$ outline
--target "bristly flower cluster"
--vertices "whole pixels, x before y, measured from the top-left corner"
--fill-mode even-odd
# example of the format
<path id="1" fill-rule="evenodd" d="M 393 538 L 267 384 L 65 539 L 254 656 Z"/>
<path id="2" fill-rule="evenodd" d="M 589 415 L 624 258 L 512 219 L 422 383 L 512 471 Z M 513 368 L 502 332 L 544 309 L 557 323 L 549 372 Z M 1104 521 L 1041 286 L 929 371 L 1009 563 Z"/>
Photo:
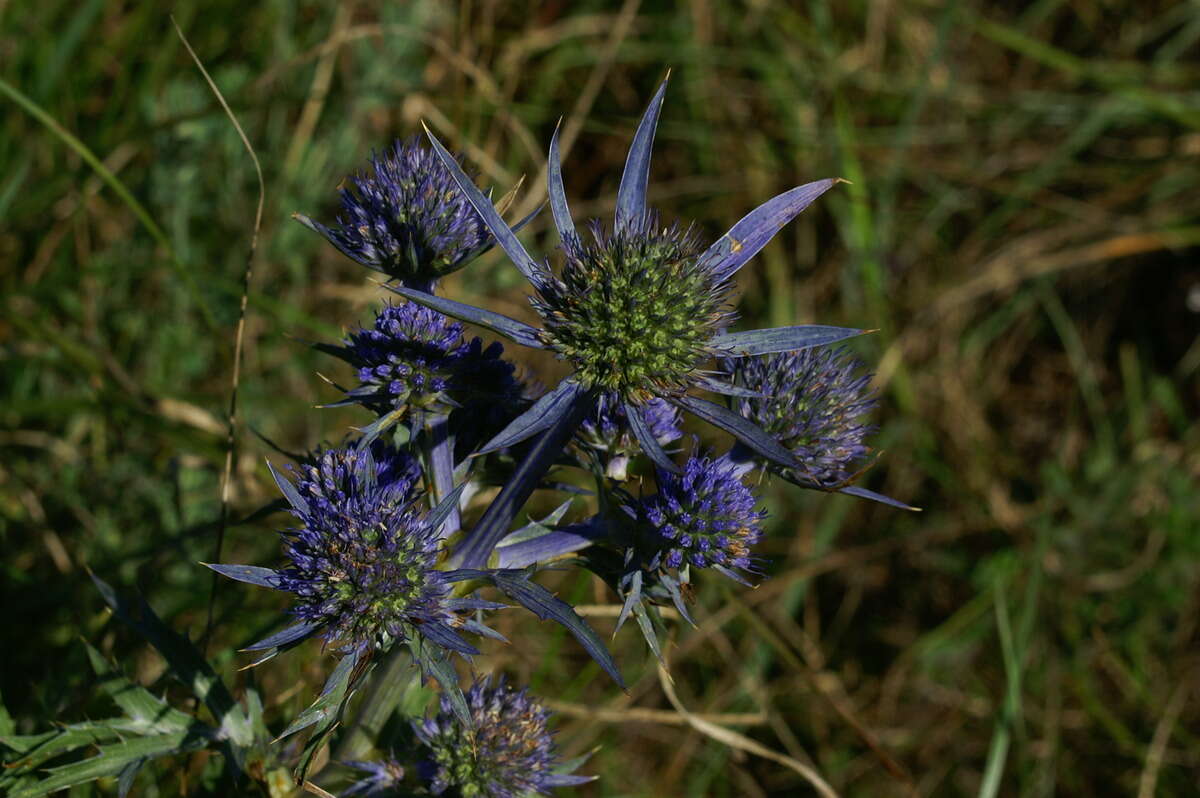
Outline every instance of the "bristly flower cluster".
<path id="1" fill-rule="evenodd" d="M 650 154 L 666 87 L 665 80 L 651 101 L 633 139 L 619 187 L 611 233 L 593 221 L 591 243 L 584 244 L 576 231 L 563 188 L 557 130 L 551 140 L 547 173 L 549 203 L 566 259 L 559 275 L 531 256 L 456 160 L 430 132 L 434 150 L 499 245 L 534 288 L 530 301 L 543 322 L 540 329 L 496 313 L 404 286 L 388 286 L 396 293 L 440 312 L 483 327 L 524 346 L 551 351 L 572 366 L 573 372 L 475 454 L 486 454 L 539 435 L 524 462 L 456 554 L 455 563 L 474 568 L 484 565 L 561 449 L 607 394 L 619 402 L 642 450 L 658 468 L 676 473 L 680 470 L 651 431 L 644 412 L 650 400 L 661 399 L 729 433 L 752 452 L 787 470 L 798 466 L 793 454 L 765 431 L 723 405 L 688 394 L 693 388 L 736 397 L 747 391 L 705 372 L 705 363 L 714 358 L 741 358 L 824 345 L 862 334 L 863 330 L 815 325 L 726 333 L 735 316 L 728 304 L 733 276 L 789 221 L 839 181 L 830 179 L 799 186 L 757 207 L 708 248 L 700 247 L 688 228 L 662 225 L 647 203 Z"/>
<path id="2" fill-rule="evenodd" d="M 369 645 L 381 648 L 409 637 L 415 624 L 425 633 L 438 628 L 440 637 L 457 640 L 453 628 L 458 620 L 448 607 L 450 586 L 435 567 L 438 548 L 437 539 L 412 501 L 402 501 L 392 485 L 379 482 L 373 460 L 363 450 L 346 450 L 335 456 L 322 458 L 320 465 L 334 464 L 334 472 L 311 465 L 306 479 L 299 480 L 296 487 L 302 498 L 309 486 L 333 487 L 337 500 L 307 502 L 307 509 L 295 510 L 300 526 L 285 532 L 285 553 L 292 563 L 279 573 L 279 587 L 298 597 L 291 612 L 306 622 L 322 626 L 327 637 L 349 649 Z M 461 642 L 457 648 L 471 654 L 474 649 Z"/>
<path id="3" fill-rule="evenodd" d="M 493 602 L 451 596 L 453 573 L 437 569 L 440 546 L 436 520 L 418 509 L 414 490 L 419 467 L 409 455 L 377 445 L 330 450 L 320 453 L 311 464 L 299 466 L 295 485 L 276 473 L 277 482 L 288 500 L 299 525 L 281 532 L 289 565 L 276 571 L 250 566 L 211 565 L 213 569 L 232 578 L 292 593 L 296 599 L 291 611 L 301 623 L 253 645 L 248 650 L 278 650 L 319 633 L 340 650 L 360 652 L 386 648 L 418 636 L 448 650 L 469 656 L 478 652 L 458 635 L 459 629 L 487 635 L 495 634 L 462 612 L 501 607 Z"/>
<path id="4" fill-rule="evenodd" d="M 372 326 L 351 332 L 340 347 L 320 345 L 321 350 L 341 358 L 355 368 L 359 384 L 348 391 L 346 399 L 334 405 L 361 404 L 380 416 L 367 435 L 371 439 L 411 411 L 450 413 L 459 408 L 468 410 L 461 419 L 468 427 L 500 425 L 521 409 L 524 388 L 516 377 L 515 366 L 503 358 L 503 346 L 497 341 L 485 347 L 478 337 L 465 339 L 462 324 L 416 303 L 405 301 L 381 307 Z"/>
<path id="5" fill-rule="evenodd" d="M 721 458 L 691 457 L 680 474 L 659 470 L 657 493 L 626 508 L 627 513 L 639 521 L 648 546 L 661 553 L 662 566 L 677 569 L 688 565 L 700 568 L 710 567 L 742 583 L 747 581 L 738 571 L 756 571 L 750 549 L 762 538 L 762 522 L 766 513 L 756 510 L 756 496 L 742 481 L 735 464 Z"/>
<path id="6" fill-rule="evenodd" d="M 370 173 L 356 175 L 340 191 L 343 212 L 332 229 L 299 214 L 296 218 L 328 239 L 340 251 L 361 264 L 409 284 L 425 286 L 465 265 L 489 246 L 489 235 L 477 215 L 458 189 L 447 170 L 418 137 L 397 142 L 381 156 L 372 155 Z"/>
<path id="7" fill-rule="evenodd" d="M 523 690 L 514 690 L 502 680 L 492 687 L 488 678 L 476 682 L 466 694 L 471 723 L 466 725 L 444 699 L 439 714 L 414 724 L 414 730 L 424 749 L 422 777 L 434 795 L 450 794 L 467 798 L 521 798 L 549 793 L 552 788 L 586 783 L 590 778 L 561 773 L 551 731 L 546 727 L 549 713 Z"/>
<path id="8" fill-rule="evenodd" d="M 740 413 L 771 434 L 793 453 L 798 463 L 797 467 L 789 469 L 768 465 L 793 482 L 834 490 L 852 481 L 871 451 L 863 441 L 875 428 L 863 419 L 877 404 L 868 388 L 871 375 L 857 373 L 864 365 L 841 349 L 827 350 L 809 349 L 802 351 L 734 361 L 734 378 L 738 384 L 763 396 L 738 398 L 735 402 Z"/>
<path id="9" fill-rule="evenodd" d="M 544 321 L 542 338 L 548 347 L 572 364 L 577 380 L 586 388 L 597 388 L 641 407 L 652 398 L 677 395 L 694 386 L 699 367 L 718 351 L 710 344 L 715 334 L 732 324 L 735 317 L 727 305 L 732 284 L 699 258 L 702 250 L 693 231 L 660 224 L 655 214 L 649 212 L 610 233 L 597 220 L 590 223 L 591 244 L 571 234 L 564 238 L 565 263 L 559 276 L 545 275 L 538 282 L 532 304 Z"/>

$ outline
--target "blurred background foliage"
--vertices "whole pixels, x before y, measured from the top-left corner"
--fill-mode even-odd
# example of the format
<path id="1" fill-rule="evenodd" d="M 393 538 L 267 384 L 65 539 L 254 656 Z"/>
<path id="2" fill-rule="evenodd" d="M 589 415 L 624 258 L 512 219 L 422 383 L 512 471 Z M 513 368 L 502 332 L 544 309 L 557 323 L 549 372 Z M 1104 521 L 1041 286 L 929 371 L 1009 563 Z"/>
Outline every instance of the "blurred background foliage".
<path id="1" fill-rule="evenodd" d="M 266 208 L 249 299 L 232 514 L 240 518 L 275 497 L 263 461 L 276 455 L 254 432 L 293 452 L 340 439 L 359 414 L 311 407 L 336 395 L 316 374 L 338 368 L 304 343 L 336 338 L 381 300 L 365 273 L 287 217 L 296 210 L 331 218 L 337 183 L 395 137 L 415 134 L 423 118 L 503 192 L 526 175 L 518 207 L 544 198 L 544 149 L 561 116 L 566 185 L 577 215 L 609 214 L 628 138 L 658 79 L 673 68 L 653 169 L 650 200 L 714 237 L 760 201 L 803 181 L 838 175 L 851 179 L 791 224 L 739 277 L 748 324 L 815 322 L 880 328 L 856 347 L 878 374 L 881 461 L 864 484 L 924 507 L 920 515 L 769 483 L 762 493 L 773 516 L 768 579 L 754 592 L 701 583 L 697 629 L 675 628 L 671 661 L 681 704 L 817 769 L 844 795 L 1193 795 L 1200 771 L 1200 430 L 1200 268 L 1200 6 L 1196 2 L 1047 0 L 1024 4 L 879 0 L 848 3 L 693 0 L 689 2 L 230 2 L 172 3 L 176 18 L 246 129 L 265 171 Z M 196 563 L 214 556 L 234 332 L 257 195 L 256 175 L 240 141 L 156 3 L 9 0 L 0 10 L 0 252 L 0 578 L 3 727 L 28 732 L 102 712 L 81 636 L 162 692 L 162 662 L 128 631 L 109 622 L 86 568 L 128 592 L 137 587 L 176 628 L 200 637 L 212 580 Z M 570 756 L 598 747 L 589 770 L 601 778 L 576 795 L 794 795 L 810 789 L 795 771 L 692 730 L 669 703 L 635 629 L 612 643 L 633 690 L 622 695 L 559 630 L 510 612 L 499 627 L 518 643 L 480 660 L 527 682 L 560 713 L 558 741 Z M 219 594 L 211 654 L 228 679 L 259 684 L 276 730 L 309 701 L 331 664 L 315 643 L 246 675 L 234 650 L 277 622 L 284 598 L 227 584 Z M 518 273 L 494 252 L 449 281 L 450 294 L 528 318 Z M 279 554 L 271 520 L 230 527 L 225 560 L 272 564 Z M 564 597 L 590 606 L 602 633 L 613 597 L 587 577 L 567 572 L 547 579 Z M 139 781 L 144 795 L 204 794 L 196 760 Z M 548 250 L 555 242 L 544 213 L 524 237 Z M 115 176 L 116 192 L 83 155 L 86 148 Z M 527 371 L 557 376 L 554 363 L 525 359 Z"/>

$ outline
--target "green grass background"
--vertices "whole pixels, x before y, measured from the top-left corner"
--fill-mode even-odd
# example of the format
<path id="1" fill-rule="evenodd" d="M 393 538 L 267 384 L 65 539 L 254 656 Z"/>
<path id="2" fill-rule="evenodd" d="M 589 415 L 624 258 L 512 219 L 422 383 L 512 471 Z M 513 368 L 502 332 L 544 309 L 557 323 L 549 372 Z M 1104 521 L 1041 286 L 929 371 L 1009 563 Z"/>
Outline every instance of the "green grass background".
<path id="1" fill-rule="evenodd" d="M 238 516 L 274 497 L 264 459 L 275 455 L 251 429 L 293 451 L 339 439 L 360 414 L 311 408 L 335 395 L 316 375 L 338 370 L 303 341 L 333 339 L 381 300 L 365 273 L 287 217 L 295 210 L 330 219 L 338 180 L 424 119 L 504 191 L 526 174 L 519 204 L 540 202 L 543 154 L 558 117 L 565 116 L 565 178 L 576 215 L 609 215 L 625 148 L 643 106 L 668 66 L 673 70 L 653 164 L 651 202 L 715 237 L 757 203 L 800 182 L 831 176 L 850 178 L 784 231 L 739 277 L 746 325 L 816 322 L 880 328 L 855 347 L 878 374 L 881 461 L 864 484 L 924 507 L 920 514 L 768 484 L 770 578 L 752 592 L 705 579 L 698 590 L 698 629 L 675 628 L 671 661 L 680 701 L 779 753 L 811 764 L 843 795 L 1193 795 L 1200 780 L 1200 430 L 1200 268 L 1200 7 L 1195 2 L 1046 0 L 1023 5 L 880 0 L 797 2 L 303 3 L 171 3 L 171 10 L 243 125 L 265 172 L 265 211 L 249 297 L 231 506 Z M 92 640 L 144 683 L 170 690 L 155 654 L 109 619 L 85 569 L 128 591 L 139 588 L 175 627 L 200 636 L 211 580 L 196 563 L 213 555 L 236 319 L 258 192 L 252 161 L 171 28 L 165 3 L 0 1 L 0 182 L 0 676 L 4 706 L 21 732 L 105 714 L 78 638 Z M 558 742 L 572 756 L 598 746 L 582 796 L 797 795 L 811 790 L 795 771 L 689 728 L 670 706 L 635 629 L 625 629 L 612 646 L 633 687 L 623 696 L 560 631 L 511 612 L 500 627 L 517 642 L 480 661 L 528 682 L 560 711 Z M 229 680 L 245 684 L 234 650 L 277 622 L 283 598 L 229 584 L 219 593 L 212 654 Z M 277 730 L 309 701 L 331 664 L 313 644 L 267 665 L 256 675 Z M 494 252 L 449 281 L 450 294 L 527 318 L 519 274 Z M 271 522 L 229 528 L 225 559 L 270 565 L 279 554 Z M 196 757 L 140 777 L 140 795 L 198 794 Z M 614 598 L 585 576 L 568 572 L 547 582 L 575 602 L 610 605 Z M 544 213 L 524 239 L 552 246 Z M 528 371 L 555 380 L 554 363 L 524 359 Z M 111 794 L 111 783 L 71 794 Z"/>

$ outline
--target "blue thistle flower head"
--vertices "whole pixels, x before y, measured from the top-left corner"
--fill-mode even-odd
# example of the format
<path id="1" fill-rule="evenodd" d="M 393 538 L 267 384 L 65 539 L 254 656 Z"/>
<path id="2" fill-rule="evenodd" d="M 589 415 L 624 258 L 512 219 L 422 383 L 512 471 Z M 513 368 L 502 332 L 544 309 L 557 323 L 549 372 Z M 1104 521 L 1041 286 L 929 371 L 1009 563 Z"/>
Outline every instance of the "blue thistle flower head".
<path id="1" fill-rule="evenodd" d="M 351 399 L 384 413 L 407 406 L 427 407 L 437 404 L 452 384 L 465 348 L 462 325 L 437 312 L 410 302 L 386 305 L 377 312 L 373 325 L 350 333 L 338 354 L 357 368 L 359 386 L 348 393 Z"/>
<path id="2" fill-rule="evenodd" d="M 378 461 L 367 447 L 325 451 L 315 463 L 299 467 L 295 486 L 284 487 L 299 525 L 282 533 L 290 565 L 276 572 L 273 586 L 296 595 L 292 611 L 307 629 L 320 631 L 342 649 L 386 648 L 418 634 L 450 649 L 466 654 L 477 653 L 453 631 L 465 624 L 458 612 L 472 601 L 452 598 L 447 573 L 436 569 L 439 550 L 437 530 L 415 506 L 416 466 L 408 456 L 394 451 L 391 459 Z"/>
<path id="3" fill-rule="evenodd" d="M 365 503 L 408 506 L 418 497 L 422 474 L 419 461 L 407 453 L 377 441 L 365 449 L 352 443 L 342 448 L 322 448 L 312 454 L 310 461 L 291 468 L 297 492 L 305 499 L 311 513 L 334 515 L 352 509 L 356 512 Z"/>
<path id="4" fill-rule="evenodd" d="M 692 457 L 686 463 L 681 474 L 660 470 L 658 476 L 658 492 L 625 509 L 640 522 L 643 544 L 661 557 L 661 566 L 677 570 L 689 566 L 700 568 L 711 567 L 740 582 L 747 581 L 739 572 L 757 572 L 751 549 L 762 538 L 762 523 L 766 513 L 756 510 L 756 497 L 742 481 L 735 463 L 722 458 Z"/>
<path id="5" fill-rule="evenodd" d="M 299 214 L 296 219 L 320 233 L 347 256 L 365 266 L 411 285 L 426 286 L 465 265 L 488 247 L 491 238 L 479 215 L 465 198 L 441 160 L 423 144 L 418 136 L 405 141 L 398 141 L 381 155 L 372 155 L 370 172 L 355 175 L 339 191 L 343 208 L 335 226 L 327 227 Z"/>
<path id="6" fill-rule="evenodd" d="M 412 302 L 385 305 L 377 313 L 373 326 L 351 332 L 341 347 L 321 347 L 351 364 L 356 370 L 359 384 L 348 392 L 345 403 L 359 403 L 382 415 L 411 408 L 447 411 L 460 407 L 490 414 L 498 408 L 519 406 L 524 389 L 515 375 L 515 366 L 503 358 L 504 347 L 497 341 L 485 347 L 479 338 L 464 339 L 462 325 L 440 313 Z"/>
<path id="7" fill-rule="evenodd" d="M 425 760 L 421 773 L 433 795 L 450 794 L 464 798 L 525 798 L 532 795 L 548 794 L 551 788 L 585 783 L 591 779 L 558 772 L 559 762 L 552 735 L 546 726 L 550 714 L 524 690 L 512 689 L 502 679 L 493 687 L 487 678 L 475 682 L 465 695 L 473 724 L 467 728 L 453 711 L 448 699 L 442 698 L 438 714 L 414 724 L 414 730 L 424 749 Z"/>
<path id="8" fill-rule="evenodd" d="M 835 489 L 851 482 L 866 462 L 871 449 L 863 440 L 876 429 L 864 419 L 878 402 L 869 389 L 871 375 L 860 373 L 863 363 L 853 358 L 843 349 L 814 349 L 736 360 L 733 364 L 733 376 L 738 384 L 763 395 L 759 398 L 739 397 L 736 406 L 741 415 L 761 427 L 793 453 L 798 465 L 791 469 L 782 469 L 765 462 L 791 480 L 815 487 Z"/>

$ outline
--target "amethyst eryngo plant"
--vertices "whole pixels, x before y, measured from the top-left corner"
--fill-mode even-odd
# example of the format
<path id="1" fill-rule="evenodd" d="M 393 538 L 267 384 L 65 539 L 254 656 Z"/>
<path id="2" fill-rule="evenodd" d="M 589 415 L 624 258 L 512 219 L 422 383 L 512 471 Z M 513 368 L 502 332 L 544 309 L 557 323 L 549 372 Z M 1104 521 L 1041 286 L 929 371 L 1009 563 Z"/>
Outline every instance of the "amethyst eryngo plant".
<path id="1" fill-rule="evenodd" d="M 834 178 L 801 185 L 765 202 L 707 247 L 690 225 L 666 221 L 646 203 L 651 148 L 667 84 L 662 83 L 637 127 L 617 192 L 615 218 L 578 233 L 565 198 L 556 131 L 549 142 L 548 202 L 561 244 L 561 265 L 530 255 L 484 191 L 433 135 L 396 144 L 341 190 L 342 212 L 333 226 L 297 216 L 348 257 L 387 276 L 386 286 L 402 298 L 336 344 L 316 345 L 350 365 L 351 377 L 333 404 L 358 407 L 366 418 L 356 438 L 301 459 L 288 474 L 270 468 L 294 520 L 281 530 L 282 558 L 278 566 L 211 564 L 219 574 L 288 595 L 291 622 L 248 647 L 255 665 L 315 638 L 338 659 L 319 697 L 278 735 L 268 734 L 255 701 L 243 712 L 214 688 L 200 657 L 168 638 L 169 657 L 222 723 L 194 728 L 189 717 L 170 715 L 173 738 L 156 751 L 170 753 L 210 744 L 226 752 L 235 769 L 290 757 L 301 784 L 314 757 L 341 726 L 335 758 L 366 776 L 347 780 L 346 795 L 388 795 L 412 791 L 478 796 L 530 796 L 585 780 L 557 758 L 544 711 L 526 692 L 480 680 L 464 692 L 456 668 L 475 662 L 481 638 L 504 639 L 489 627 L 502 598 L 562 624 L 619 685 L 622 677 L 607 647 L 572 607 L 533 580 L 540 566 L 574 564 L 604 578 L 621 602 L 617 629 L 632 616 L 653 652 L 661 657 L 662 607 L 673 607 L 689 622 L 697 578 L 708 572 L 748 585 L 762 577 L 767 562 L 756 552 L 766 518 L 751 486 L 756 469 L 816 490 L 836 491 L 906 507 L 854 483 L 870 462 L 868 413 L 876 403 L 859 364 L 831 345 L 864 331 L 816 324 L 735 332 L 734 277 L 783 226 L 839 181 Z M 538 327 L 437 295 L 439 280 L 496 243 L 529 281 Z M 502 345 L 465 337 L 464 322 L 564 361 L 570 374 L 538 396 L 520 380 Z M 395 682 L 409 667 L 439 684 L 438 712 L 407 726 L 385 723 L 412 691 Z M 685 412 L 734 436 L 730 450 L 703 452 L 683 439 Z M 518 526 L 516 519 L 536 490 L 565 492 L 568 499 L 548 516 Z M 310 727 L 308 744 L 275 758 L 256 755 L 271 736 L 282 738 Z M 567 467 L 589 474 L 595 489 L 586 500 L 557 473 Z M 105 775 L 133 765 L 106 748 Z M 469 500 L 497 488 L 472 524 Z M 352 695 L 370 681 L 354 718 L 345 711 Z M 0 787 L 27 773 L 0 772 Z M 163 641 L 163 629 L 141 625 L 138 629 Z M 364 756 L 371 745 L 396 757 Z M 358 736 L 388 728 L 361 746 Z"/>

